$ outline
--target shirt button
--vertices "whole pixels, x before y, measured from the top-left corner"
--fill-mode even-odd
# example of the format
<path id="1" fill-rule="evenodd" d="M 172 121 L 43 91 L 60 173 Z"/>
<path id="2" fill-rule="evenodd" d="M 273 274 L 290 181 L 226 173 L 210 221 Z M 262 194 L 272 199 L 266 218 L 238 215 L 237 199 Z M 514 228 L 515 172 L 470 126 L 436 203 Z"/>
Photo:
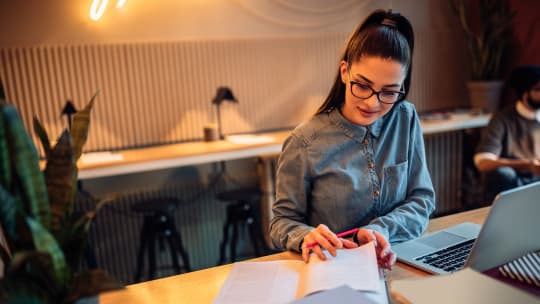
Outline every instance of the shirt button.
<path id="1" fill-rule="evenodd" d="M 373 169 L 374 167 L 374 165 L 371 161 L 369 164 L 368 162 L 368 167 L 369 169 Z"/>
<path id="2" fill-rule="evenodd" d="M 374 193 L 374 194 L 377 198 L 380 194 L 379 190 L 375 190 Z"/>

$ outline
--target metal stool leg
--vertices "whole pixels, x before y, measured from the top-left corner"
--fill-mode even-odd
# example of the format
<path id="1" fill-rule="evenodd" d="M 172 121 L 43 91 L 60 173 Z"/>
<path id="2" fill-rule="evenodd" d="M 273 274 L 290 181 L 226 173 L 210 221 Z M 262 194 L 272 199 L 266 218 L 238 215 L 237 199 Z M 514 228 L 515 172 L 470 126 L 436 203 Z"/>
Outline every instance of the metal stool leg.
<path id="1" fill-rule="evenodd" d="M 171 231 L 171 235 L 167 235 L 166 238 L 168 244 L 169 244 L 171 260 L 172 260 L 172 264 L 175 272 L 177 274 L 181 273 L 181 269 L 179 263 L 177 255 L 177 250 L 173 234 L 175 233 Z"/>
<path id="2" fill-rule="evenodd" d="M 232 223 L 232 214 L 233 210 L 232 210 L 231 206 L 227 206 L 227 211 L 226 220 L 223 229 L 223 237 L 222 241 L 220 245 L 220 257 L 217 265 L 221 265 L 225 263 L 226 255 L 225 251 L 228 240 L 229 232 L 229 228 Z"/>
<path id="3" fill-rule="evenodd" d="M 150 236 L 148 242 L 148 262 L 149 266 L 148 277 L 149 280 L 155 278 L 156 268 L 156 241 L 158 234 L 156 230 L 156 227 L 154 222 L 152 226 L 150 229 Z"/>
<path id="4" fill-rule="evenodd" d="M 233 233 L 231 242 L 230 247 L 230 259 L 231 263 L 236 261 L 236 247 L 238 239 L 238 221 L 235 219 L 233 223 Z"/>
<path id="5" fill-rule="evenodd" d="M 248 229 L 252 244 L 256 254 L 257 257 L 262 256 L 261 248 L 258 245 L 260 241 L 258 238 L 260 238 L 255 229 L 256 224 L 253 217 L 248 217 L 246 221 L 247 221 Z"/>
<path id="6" fill-rule="evenodd" d="M 148 241 L 151 236 L 149 235 L 148 230 L 149 229 L 148 224 L 146 217 L 145 217 L 141 231 L 140 238 L 140 242 L 137 255 L 137 261 L 136 272 L 134 278 L 134 282 L 139 282 L 141 278 L 142 273 L 144 269 L 144 260 L 145 252 L 147 249 L 148 245 Z"/>
<path id="7" fill-rule="evenodd" d="M 189 257 L 184 248 L 181 236 L 178 232 L 177 230 L 173 230 L 173 234 L 171 236 L 175 242 L 177 247 L 179 247 L 177 249 L 181 256 L 183 260 L 183 265 L 186 272 L 190 272 L 191 270 L 189 259 Z"/>

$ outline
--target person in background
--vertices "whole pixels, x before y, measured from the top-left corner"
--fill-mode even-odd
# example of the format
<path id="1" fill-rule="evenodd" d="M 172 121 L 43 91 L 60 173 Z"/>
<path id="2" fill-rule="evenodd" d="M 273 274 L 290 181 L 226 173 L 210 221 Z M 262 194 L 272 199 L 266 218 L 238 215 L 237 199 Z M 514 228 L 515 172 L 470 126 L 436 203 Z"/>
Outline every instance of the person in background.
<path id="1" fill-rule="evenodd" d="M 491 199 L 499 192 L 540 180 L 540 66 L 520 66 L 513 70 L 508 80 L 508 86 L 515 90 L 518 100 L 513 104 L 501 110 L 493 116 L 484 132 L 480 143 L 477 147 L 474 161 L 476 168 L 481 172 L 485 173 L 487 192 Z"/>
<path id="2" fill-rule="evenodd" d="M 430 214 L 435 210 L 435 194 L 426 163 L 424 144 L 418 116 L 414 106 L 405 99 L 411 84 L 412 57 L 414 44 L 413 29 L 408 19 L 399 14 L 388 11 L 377 10 L 360 23 L 351 35 L 342 53 L 334 83 L 325 101 L 311 119 L 297 126 L 284 143 L 277 167 L 276 199 L 272 208 L 274 215 L 270 224 L 270 235 L 274 247 L 301 252 L 305 262 L 309 261 L 311 251 L 322 259 L 326 259 L 325 250 L 335 257 L 339 248 L 352 248 L 374 240 L 379 264 L 383 267 L 391 268 L 397 258 L 391 248 L 391 244 L 411 239 L 421 235 L 427 226 Z M 337 237 L 336 233 L 360 227 L 351 240 Z"/>

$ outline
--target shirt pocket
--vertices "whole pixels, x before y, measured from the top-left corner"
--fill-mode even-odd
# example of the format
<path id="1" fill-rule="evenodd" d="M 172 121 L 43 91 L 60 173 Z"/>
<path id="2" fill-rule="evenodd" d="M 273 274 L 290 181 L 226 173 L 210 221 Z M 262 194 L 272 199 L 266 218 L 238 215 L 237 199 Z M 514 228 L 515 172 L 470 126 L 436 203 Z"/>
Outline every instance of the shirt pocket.
<path id="1" fill-rule="evenodd" d="M 405 161 L 396 165 L 388 166 L 383 168 L 383 175 L 381 187 L 381 204 L 384 210 L 390 210 L 398 203 L 405 200 L 407 194 L 408 174 L 408 161 Z"/>

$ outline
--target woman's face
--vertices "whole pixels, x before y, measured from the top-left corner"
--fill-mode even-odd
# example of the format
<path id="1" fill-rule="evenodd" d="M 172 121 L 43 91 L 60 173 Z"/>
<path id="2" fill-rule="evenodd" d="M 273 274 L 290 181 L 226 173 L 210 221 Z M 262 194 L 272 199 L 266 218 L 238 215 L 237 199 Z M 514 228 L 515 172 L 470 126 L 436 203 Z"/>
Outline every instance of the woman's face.
<path id="1" fill-rule="evenodd" d="M 358 61 L 354 62 L 349 66 L 347 62 L 343 61 L 340 64 L 341 81 L 346 85 L 345 101 L 341 109 L 341 113 L 346 119 L 352 123 L 365 126 L 370 125 L 378 119 L 390 111 L 393 105 L 380 102 L 376 93 L 366 99 L 362 99 L 353 95 L 351 91 L 351 81 L 355 82 L 365 89 L 371 88 L 376 91 L 393 91 L 398 92 L 403 90 L 402 85 L 406 75 L 406 67 L 396 60 L 370 56 L 363 56 Z"/>

